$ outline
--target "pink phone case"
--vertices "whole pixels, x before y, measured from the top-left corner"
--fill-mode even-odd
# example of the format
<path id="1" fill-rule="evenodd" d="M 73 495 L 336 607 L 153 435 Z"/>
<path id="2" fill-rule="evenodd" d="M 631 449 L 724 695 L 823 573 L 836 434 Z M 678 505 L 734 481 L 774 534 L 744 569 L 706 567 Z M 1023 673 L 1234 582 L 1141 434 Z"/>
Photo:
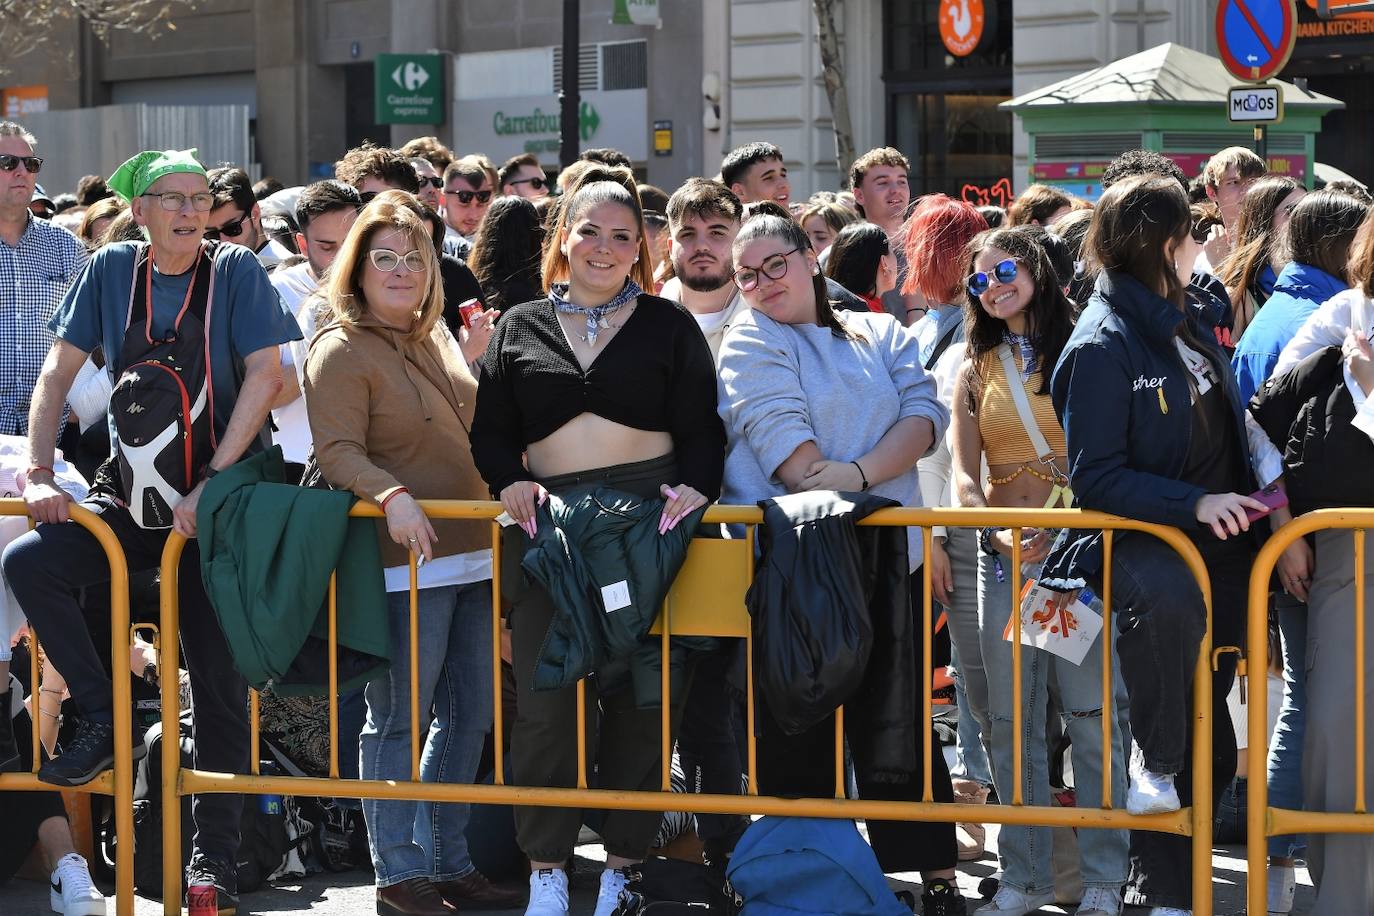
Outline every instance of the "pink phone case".
<path id="1" fill-rule="evenodd" d="M 1261 518 L 1265 517 L 1273 511 L 1288 505 L 1288 499 L 1285 492 L 1276 485 L 1271 485 L 1251 494 L 1251 497 L 1265 504 L 1268 508 L 1262 512 L 1251 509 L 1246 510 L 1247 518 L 1251 523 Z"/>

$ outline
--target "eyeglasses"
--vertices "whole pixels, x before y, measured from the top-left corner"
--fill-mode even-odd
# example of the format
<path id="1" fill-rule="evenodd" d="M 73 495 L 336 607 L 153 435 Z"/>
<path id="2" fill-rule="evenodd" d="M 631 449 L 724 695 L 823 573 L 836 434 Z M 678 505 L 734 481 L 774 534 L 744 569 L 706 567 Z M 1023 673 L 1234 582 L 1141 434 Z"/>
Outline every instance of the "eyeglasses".
<path id="1" fill-rule="evenodd" d="M 368 258 L 376 269 L 384 273 L 389 273 L 395 270 L 397 266 L 403 264 L 407 272 L 415 273 L 422 272 L 425 268 L 425 263 L 419 250 L 412 250 L 402 255 L 387 249 L 374 249 L 369 252 Z"/>
<path id="2" fill-rule="evenodd" d="M 443 193 L 448 196 L 456 196 L 460 204 L 465 205 L 469 205 L 475 200 L 480 204 L 486 205 L 491 200 L 492 194 L 491 190 L 476 191 L 466 190 L 447 190 Z M 542 181 L 542 179 L 531 179 L 534 181 Z M 542 185 L 536 185 L 537 188 Z"/>
<path id="3" fill-rule="evenodd" d="M 221 237 L 236 238 L 243 234 L 245 221 L 249 219 L 251 214 L 245 213 L 239 217 L 226 223 L 220 227 L 207 227 L 203 235 L 208 239 L 217 239 Z"/>
<path id="4" fill-rule="evenodd" d="M 801 251 L 801 247 L 795 247 L 788 251 L 770 256 L 757 268 L 743 267 L 735 271 L 732 276 L 735 284 L 741 291 L 747 292 L 756 288 L 760 279 L 760 274 L 770 279 L 777 280 L 782 278 L 786 274 L 788 265 L 788 257 L 792 254 Z"/>
<path id="5" fill-rule="evenodd" d="M 441 188 L 443 184 L 442 178 L 437 176 L 420 176 L 418 179 L 420 189 L 428 185 L 436 189 Z"/>
<path id="6" fill-rule="evenodd" d="M 546 187 L 548 183 L 544 177 L 536 177 L 512 180 L 505 183 L 512 186 L 528 183 L 536 190 L 540 190 Z"/>
<path id="7" fill-rule="evenodd" d="M 215 198 L 213 194 L 206 192 L 199 192 L 189 196 L 180 192 L 166 192 L 162 193 L 146 193 L 139 196 L 148 197 L 155 197 L 159 199 L 162 209 L 172 212 L 179 212 L 185 207 L 186 201 L 190 201 L 195 211 L 202 212 L 209 212 L 213 207 Z"/>
<path id="8" fill-rule="evenodd" d="M 22 162 L 26 171 L 32 174 L 38 174 L 44 161 L 42 158 L 34 156 L 16 156 L 8 154 L 0 154 L 0 170 L 8 172 L 15 171 Z"/>
<path id="9" fill-rule="evenodd" d="M 1002 284 L 1011 283 L 1018 275 L 1018 266 L 1016 260 L 1008 258 L 998 263 L 993 268 L 991 275 L 981 271 L 971 274 L 967 280 L 967 289 L 972 296 L 979 297 L 990 288 L 992 277 Z"/>

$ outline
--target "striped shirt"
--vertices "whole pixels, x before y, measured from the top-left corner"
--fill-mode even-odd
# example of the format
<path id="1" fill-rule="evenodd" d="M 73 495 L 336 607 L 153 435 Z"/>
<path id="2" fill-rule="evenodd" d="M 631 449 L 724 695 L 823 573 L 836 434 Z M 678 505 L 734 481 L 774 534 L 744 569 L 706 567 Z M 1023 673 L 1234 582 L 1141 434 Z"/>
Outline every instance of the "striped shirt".
<path id="1" fill-rule="evenodd" d="M 57 306 L 86 263 L 87 251 L 74 234 L 45 220 L 30 216 L 16 247 L 0 240 L 0 435 L 27 435 L 30 400 L 45 358 L 54 340 L 48 324 Z"/>

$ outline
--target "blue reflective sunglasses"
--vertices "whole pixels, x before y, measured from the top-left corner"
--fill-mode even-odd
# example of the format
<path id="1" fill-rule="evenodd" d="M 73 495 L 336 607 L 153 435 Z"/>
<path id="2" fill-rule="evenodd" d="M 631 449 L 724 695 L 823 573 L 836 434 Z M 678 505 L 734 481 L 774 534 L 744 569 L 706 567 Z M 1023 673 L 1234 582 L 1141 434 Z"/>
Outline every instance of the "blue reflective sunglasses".
<path id="1" fill-rule="evenodd" d="M 994 266 L 990 277 L 988 273 L 979 271 L 970 275 L 967 280 L 966 287 L 969 293 L 975 297 L 980 296 L 990 288 L 992 276 L 1001 284 L 1011 283 L 1018 276 L 1018 266 L 1016 260 L 1008 258 L 998 263 Z"/>

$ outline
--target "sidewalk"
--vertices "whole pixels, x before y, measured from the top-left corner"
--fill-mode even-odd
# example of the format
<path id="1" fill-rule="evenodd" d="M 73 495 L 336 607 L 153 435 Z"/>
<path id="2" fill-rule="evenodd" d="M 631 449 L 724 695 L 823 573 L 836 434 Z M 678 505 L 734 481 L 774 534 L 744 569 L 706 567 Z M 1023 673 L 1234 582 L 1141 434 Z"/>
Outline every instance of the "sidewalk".
<path id="1" fill-rule="evenodd" d="M 365 916 L 375 912 L 371 877 L 361 872 L 313 875 L 297 884 L 286 884 L 245 896 L 238 912 L 243 916 L 278 914 L 286 916 Z M 1246 864 L 1243 847 L 1217 847 L 1213 857 L 1213 884 L 1217 916 L 1237 916 L 1245 911 Z M 17 881 L 0 890 L 0 912 L 7 916 L 48 916 L 51 912 L 45 886 L 28 881 Z M 575 879 L 571 916 L 591 916 L 595 904 L 599 846 L 579 847 L 579 873 Z M 978 904 L 977 882 L 995 871 L 995 855 L 990 851 L 982 861 L 960 865 L 959 883 L 969 901 L 970 916 Z M 1299 886 L 1293 916 L 1309 914 L 1314 895 L 1306 869 L 1299 870 Z M 162 909 L 159 902 L 138 897 L 135 909 L 136 916 L 160 916 Z M 894 888 L 909 887 L 919 893 L 919 875 L 902 875 L 894 877 Z M 1074 908 L 1047 907 L 1038 912 L 1046 915 L 1072 913 Z M 521 913 L 520 910 L 494 911 L 463 910 L 471 914 Z M 1143 916 L 1147 910 L 1127 907 L 1126 916 Z M 989 829 L 990 847 L 995 847 L 994 828 Z M 115 912 L 111 901 L 109 913 Z"/>

